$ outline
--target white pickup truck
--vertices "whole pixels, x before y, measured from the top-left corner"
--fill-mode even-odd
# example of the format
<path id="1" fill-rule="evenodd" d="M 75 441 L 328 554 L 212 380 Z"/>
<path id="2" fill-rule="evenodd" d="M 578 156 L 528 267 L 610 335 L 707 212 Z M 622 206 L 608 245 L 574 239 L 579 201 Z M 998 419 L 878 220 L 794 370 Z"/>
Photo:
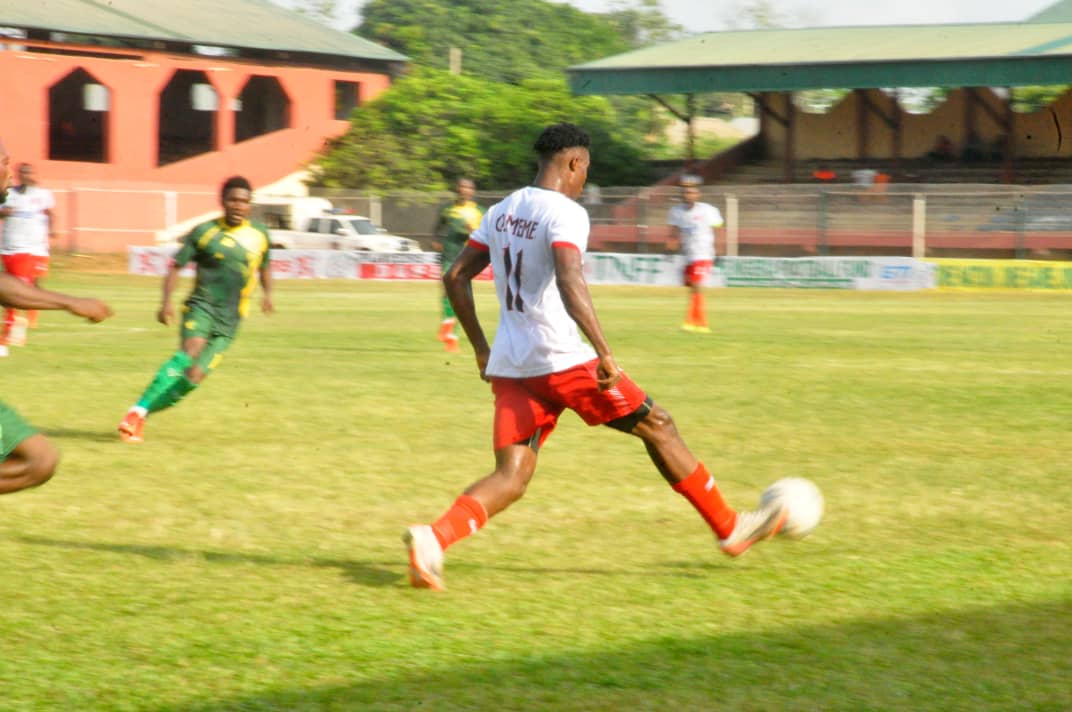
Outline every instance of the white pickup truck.
<path id="1" fill-rule="evenodd" d="M 380 252 L 422 252 L 419 243 L 415 240 L 390 234 L 384 229 L 374 224 L 369 218 L 357 215 L 331 213 L 307 218 L 304 230 L 292 230 L 270 229 L 271 247 L 283 249 L 329 249 Z"/>

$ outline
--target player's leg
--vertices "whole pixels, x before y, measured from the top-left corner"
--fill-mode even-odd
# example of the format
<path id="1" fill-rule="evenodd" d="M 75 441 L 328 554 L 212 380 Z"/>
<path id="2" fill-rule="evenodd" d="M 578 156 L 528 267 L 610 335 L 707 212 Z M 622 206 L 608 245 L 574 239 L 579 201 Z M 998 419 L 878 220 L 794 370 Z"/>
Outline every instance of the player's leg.
<path id="1" fill-rule="evenodd" d="M 36 256 L 34 261 L 33 270 L 33 285 L 41 288 L 41 283 L 48 273 L 50 264 L 50 260 L 49 256 Z M 39 314 L 38 310 L 27 310 L 28 328 L 36 328 Z"/>
<path id="2" fill-rule="evenodd" d="M 193 337 L 183 342 L 183 352 L 190 357 L 190 362 L 178 378 L 174 379 L 148 406 L 148 413 L 154 413 L 173 406 L 198 387 L 203 381 L 222 361 L 223 353 L 234 340 L 229 336 L 215 335 L 206 340 L 200 337 Z"/>
<path id="3" fill-rule="evenodd" d="M 711 261 L 699 261 L 688 264 L 685 273 L 685 282 L 689 295 L 689 301 L 686 319 L 682 327 L 684 330 L 696 333 L 709 333 L 709 329 L 706 314 L 705 298 L 703 290 L 703 283 L 711 269 Z"/>
<path id="4" fill-rule="evenodd" d="M 7 346 L 22 346 L 26 344 L 27 336 L 26 332 L 28 323 L 26 317 L 21 315 L 14 308 L 6 308 L 4 314 L 4 324 L 0 342 L 5 347 L 0 352 L 0 356 L 7 355 Z M 30 285 L 33 281 L 33 256 L 26 253 L 3 255 L 4 271 Z"/>
<path id="5" fill-rule="evenodd" d="M 444 294 L 441 298 L 442 302 L 442 311 L 443 317 L 439 328 L 438 337 L 444 344 L 446 351 L 454 353 L 460 351 L 459 338 L 456 332 L 456 316 L 450 301 Z"/>
<path id="6" fill-rule="evenodd" d="M 60 457 L 54 445 L 19 416 L 17 412 L 0 402 L 0 453 L 3 457 L 0 467 L 0 494 L 6 494 L 41 485 L 50 479 L 56 468 Z"/>
<path id="7" fill-rule="evenodd" d="M 777 504 L 751 511 L 737 512 L 726 502 L 713 477 L 704 465 L 693 455 L 680 435 L 670 413 L 648 399 L 642 407 L 629 416 L 607 423 L 612 427 L 633 434 L 642 440 L 653 463 L 672 488 L 687 499 L 704 519 L 718 537 L 723 551 L 733 556 L 743 554 L 752 544 L 775 535 L 784 524 L 787 514 L 783 506 Z"/>
<path id="8" fill-rule="evenodd" d="M 528 393 L 520 380 L 513 379 L 493 379 L 493 387 L 496 397 L 495 430 L 494 434 L 496 467 L 493 472 L 469 486 L 441 516 L 430 525 L 416 525 L 408 528 L 403 538 L 409 548 L 411 585 L 443 591 L 443 552 L 458 541 L 478 531 L 494 516 L 522 497 L 535 471 L 539 447 L 554 428 L 562 409 Z"/>

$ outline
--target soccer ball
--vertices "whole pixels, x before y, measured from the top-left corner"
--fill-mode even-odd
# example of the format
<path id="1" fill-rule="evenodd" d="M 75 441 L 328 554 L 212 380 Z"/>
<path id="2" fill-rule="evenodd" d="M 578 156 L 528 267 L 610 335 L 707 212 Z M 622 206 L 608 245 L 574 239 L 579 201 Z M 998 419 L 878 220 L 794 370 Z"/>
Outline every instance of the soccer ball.
<path id="1" fill-rule="evenodd" d="M 799 539 L 809 534 L 820 522 L 824 509 L 824 498 L 818 487 L 811 481 L 805 478 L 793 477 L 780 479 L 772 484 L 763 492 L 760 502 L 761 507 L 777 501 L 784 503 L 788 509 L 788 517 L 780 533 L 788 538 Z"/>

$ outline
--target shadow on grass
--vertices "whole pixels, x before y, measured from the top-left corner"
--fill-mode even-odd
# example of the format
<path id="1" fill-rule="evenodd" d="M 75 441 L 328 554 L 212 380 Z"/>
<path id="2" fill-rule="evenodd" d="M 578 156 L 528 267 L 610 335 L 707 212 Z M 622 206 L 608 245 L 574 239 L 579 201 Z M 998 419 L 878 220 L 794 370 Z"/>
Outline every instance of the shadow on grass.
<path id="1" fill-rule="evenodd" d="M 85 550 L 137 556 L 162 561 L 175 561 L 192 558 L 220 564 L 253 564 L 273 566 L 311 566 L 337 569 L 356 584 L 371 587 L 395 587 L 404 585 L 407 565 L 404 550 L 400 548 L 398 558 L 390 561 L 370 561 L 318 558 L 289 558 L 248 553 L 201 550 L 164 546 L 76 541 L 24 535 L 13 538 L 27 545 L 45 546 L 75 550 Z M 468 570 L 476 568 L 545 576 L 560 575 L 605 576 L 622 576 L 624 571 L 586 567 L 564 568 L 566 567 L 544 568 L 490 563 L 481 563 L 477 565 L 457 565 L 454 570 L 461 576 Z M 692 578 L 704 575 L 701 570 L 684 573 L 679 571 L 675 575 Z M 654 576 L 665 575 L 657 572 L 634 572 L 635 575 Z M 697 563 L 693 568 L 700 567 L 708 571 L 712 568 Z"/>
<path id="2" fill-rule="evenodd" d="M 951 611 L 915 617 L 887 617 L 838 625 L 794 629 L 772 633 L 714 635 L 689 639 L 658 639 L 619 645 L 608 640 L 606 652 L 571 652 L 549 657 L 525 656 L 493 662 L 475 662 L 435 669 L 413 669 L 409 673 L 387 679 L 321 687 L 268 689 L 249 695 L 152 708 L 159 712 L 221 712 L 233 710 L 718 710 L 1028 710 L 1072 710 L 1072 599 L 1039 604 Z M 470 651 L 482 650 L 480 631 L 475 631 Z"/>
<path id="3" fill-rule="evenodd" d="M 110 442 L 121 443 L 118 434 L 115 430 L 80 430 L 60 427 L 56 428 L 46 427 L 40 427 L 41 431 L 46 437 L 58 439 L 86 440 L 100 442 Z"/>
<path id="4" fill-rule="evenodd" d="M 206 550 L 185 549 L 176 547 L 72 541 L 30 536 L 19 536 L 16 540 L 29 545 L 46 546 L 76 550 L 86 550 L 138 556 L 163 561 L 197 558 L 213 563 L 248 563 L 275 566 L 311 566 L 338 569 L 349 579 L 361 585 L 373 587 L 399 586 L 405 577 L 405 561 L 401 554 L 398 561 L 374 562 L 317 558 L 301 559 L 292 559 L 248 553 L 222 552 Z"/>

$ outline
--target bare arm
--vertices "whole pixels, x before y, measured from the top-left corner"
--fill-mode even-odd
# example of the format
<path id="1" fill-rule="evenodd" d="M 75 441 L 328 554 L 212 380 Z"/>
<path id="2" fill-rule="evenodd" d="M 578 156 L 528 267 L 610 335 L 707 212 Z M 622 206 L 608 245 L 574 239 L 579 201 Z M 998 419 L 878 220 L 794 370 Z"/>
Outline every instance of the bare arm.
<path id="1" fill-rule="evenodd" d="M 0 273 L 0 304 L 21 309 L 64 310 L 74 315 L 83 317 L 94 322 L 101 322 L 113 313 L 108 305 L 97 299 L 76 297 L 35 287 L 7 274 Z"/>
<path id="2" fill-rule="evenodd" d="M 262 290 L 262 312 L 266 314 L 270 314 L 274 312 L 274 303 L 272 297 L 272 289 L 273 285 L 271 271 L 270 260 L 265 260 L 265 264 L 263 264 L 259 272 L 260 283 Z"/>
<path id="3" fill-rule="evenodd" d="M 671 234 L 667 244 L 668 251 L 676 253 L 680 250 L 681 240 L 681 229 L 675 225 L 671 225 Z"/>
<path id="4" fill-rule="evenodd" d="M 173 260 L 169 263 L 168 270 L 163 281 L 161 305 L 157 314 L 157 320 L 164 325 L 170 324 L 174 314 L 171 302 L 171 298 L 178 281 L 180 269 Z"/>
<path id="5" fill-rule="evenodd" d="M 557 247 L 553 249 L 558 288 L 566 310 L 596 351 L 599 361 L 597 381 L 602 389 L 612 387 L 621 379 L 621 372 L 614 360 L 610 347 L 603 333 L 584 277 L 582 257 L 580 250 L 570 247 Z"/>
<path id="6" fill-rule="evenodd" d="M 486 380 L 486 366 L 491 351 L 477 315 L 472 290 L 472 281 L 490 262 L 489 253 L 466 245 L 458 257 L 443 276 L 443 281 L 445 292 L 452 305 L 456 315 L 473 347 L 481 377 Z"/>

